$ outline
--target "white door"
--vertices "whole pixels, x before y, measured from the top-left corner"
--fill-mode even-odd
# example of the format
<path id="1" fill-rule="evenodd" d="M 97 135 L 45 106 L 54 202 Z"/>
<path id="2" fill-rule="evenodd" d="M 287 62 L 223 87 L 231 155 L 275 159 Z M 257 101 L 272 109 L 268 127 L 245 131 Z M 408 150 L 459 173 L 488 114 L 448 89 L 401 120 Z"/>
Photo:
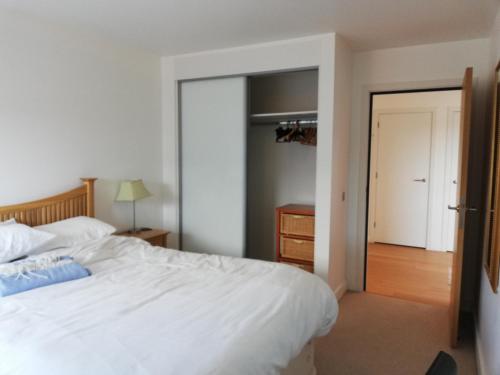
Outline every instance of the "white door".
<path id="1" fill-rule="evenodd" d="M 246 146 L 246 91 L 246 77 L 214 79 L 185 82 L 181 84 L 181 121 L 180 138 L 181 150 L 180 154 L 181 186 L 181 246 L 183 250 L 240 257 L 244 255 L 245 201 L 245 184 L 246 168 L 245 164 Z"/>
<path id="2" fill-rule="evenodd" d="M 460 110 L 454 110 L 448 112 L 448 123 L 446 149 L 446 163 L 445 182 L 446 206 L 442 208 L 444 209 L 443 241 L 444 249 L 448 251 L 453 251 L 454 247 L 455 230 L 456 222 L 456 213 L 453 211 L 448 209 L 448 206 L 457 206 L 458 165 L 460 134 Z"/>
<path id="3" fill-rule="evenodd" d="M 414 112 L 412 113 L 392 113 L 380 114 L 378 120 L 378 137 L 376 175 L 377 187 L 376 191 L 375 224 L 375 242 L 426 248 L 429 186 L 430 153 L 431 149 L 432 112 Z"/>

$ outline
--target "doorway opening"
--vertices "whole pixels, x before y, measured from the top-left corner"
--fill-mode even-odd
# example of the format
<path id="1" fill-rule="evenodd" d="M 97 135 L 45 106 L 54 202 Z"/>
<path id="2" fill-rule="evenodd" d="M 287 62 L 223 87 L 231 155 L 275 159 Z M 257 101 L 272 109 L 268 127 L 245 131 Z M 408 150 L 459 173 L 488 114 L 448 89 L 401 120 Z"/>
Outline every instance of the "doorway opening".
<path id="1" fill-rule="evenodd" d="M 448 306 L 450 302 L 452 264 L 457 214 L 448 208 L 457 206 L 457 184 L 459 164 L 461 97 L 462 87 L 438 89 L 372 93 L 370 103 L 370 120 L 365 255 L 365 292 L 436 305 Z"/>

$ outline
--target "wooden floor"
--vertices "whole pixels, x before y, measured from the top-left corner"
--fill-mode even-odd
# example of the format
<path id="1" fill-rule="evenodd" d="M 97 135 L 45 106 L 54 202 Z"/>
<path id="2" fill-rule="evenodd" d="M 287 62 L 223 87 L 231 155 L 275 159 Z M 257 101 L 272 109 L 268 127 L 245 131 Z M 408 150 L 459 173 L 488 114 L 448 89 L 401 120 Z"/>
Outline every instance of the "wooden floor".
<path id="1" fill-rule="evenodd" d="M 424 249 L 376 243 L 368 245 L 367 275 L 366 286 L 366 291 L 372 293 L 413 301 L 443 306 L 448 306 L 450 298 L 449 271 L 452 264 L 452 254 L 447 252 L 428 251 Z"/>

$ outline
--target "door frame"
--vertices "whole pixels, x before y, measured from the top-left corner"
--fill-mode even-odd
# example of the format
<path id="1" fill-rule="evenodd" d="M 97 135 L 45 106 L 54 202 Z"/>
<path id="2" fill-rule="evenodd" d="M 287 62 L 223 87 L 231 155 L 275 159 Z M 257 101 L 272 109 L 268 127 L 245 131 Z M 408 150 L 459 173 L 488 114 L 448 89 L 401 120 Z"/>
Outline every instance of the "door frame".
<path id="1" fill-rule="evenodd" d="M 430 84 L 426 89 L 425 85 L 421 88 L 396 89 L 378 90 L 368 90 L 369 100 L 368 125 L 367 153 L 366 158 L 362 158 L 362 160 L 366 161 L 366 188 L 364 194 L 364 202 L 365 204 L 364 211 L 361 218 L 364 222 L 363 228 L 364 232 L 363 246 L 364 252 L 364 260 L 362 275 L 363 285 L 361 290 L 366 291 L 366 287 L 368 255 L 368 235 L 369 217 L 370 186 L 372 142 L 373 118 L 373 100 L 374 96 L 379 95 L 402 94 L 407 93 L 430 92 L 462 90 L 461 80 L 456 79 L 457 83 L 453 82 L 453 83 L 438 85 L 434 87 Z M 458 81 L 461 84 L 457 85 Z"/>

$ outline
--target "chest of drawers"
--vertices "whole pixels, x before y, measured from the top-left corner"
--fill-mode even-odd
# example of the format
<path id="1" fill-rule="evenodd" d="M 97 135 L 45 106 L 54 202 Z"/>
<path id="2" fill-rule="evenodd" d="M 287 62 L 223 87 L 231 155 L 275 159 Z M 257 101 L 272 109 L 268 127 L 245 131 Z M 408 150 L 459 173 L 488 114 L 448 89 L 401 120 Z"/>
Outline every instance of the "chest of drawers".
<path id="1" fill-rule="evenodd" d="M 314 266 L 314 249 L 315 227 L 315 211 L 314 206 L 290 204 L 276 208 L 276 257 L 277 261 L 299 267 L 309 272 L 313 272 Z"/>

